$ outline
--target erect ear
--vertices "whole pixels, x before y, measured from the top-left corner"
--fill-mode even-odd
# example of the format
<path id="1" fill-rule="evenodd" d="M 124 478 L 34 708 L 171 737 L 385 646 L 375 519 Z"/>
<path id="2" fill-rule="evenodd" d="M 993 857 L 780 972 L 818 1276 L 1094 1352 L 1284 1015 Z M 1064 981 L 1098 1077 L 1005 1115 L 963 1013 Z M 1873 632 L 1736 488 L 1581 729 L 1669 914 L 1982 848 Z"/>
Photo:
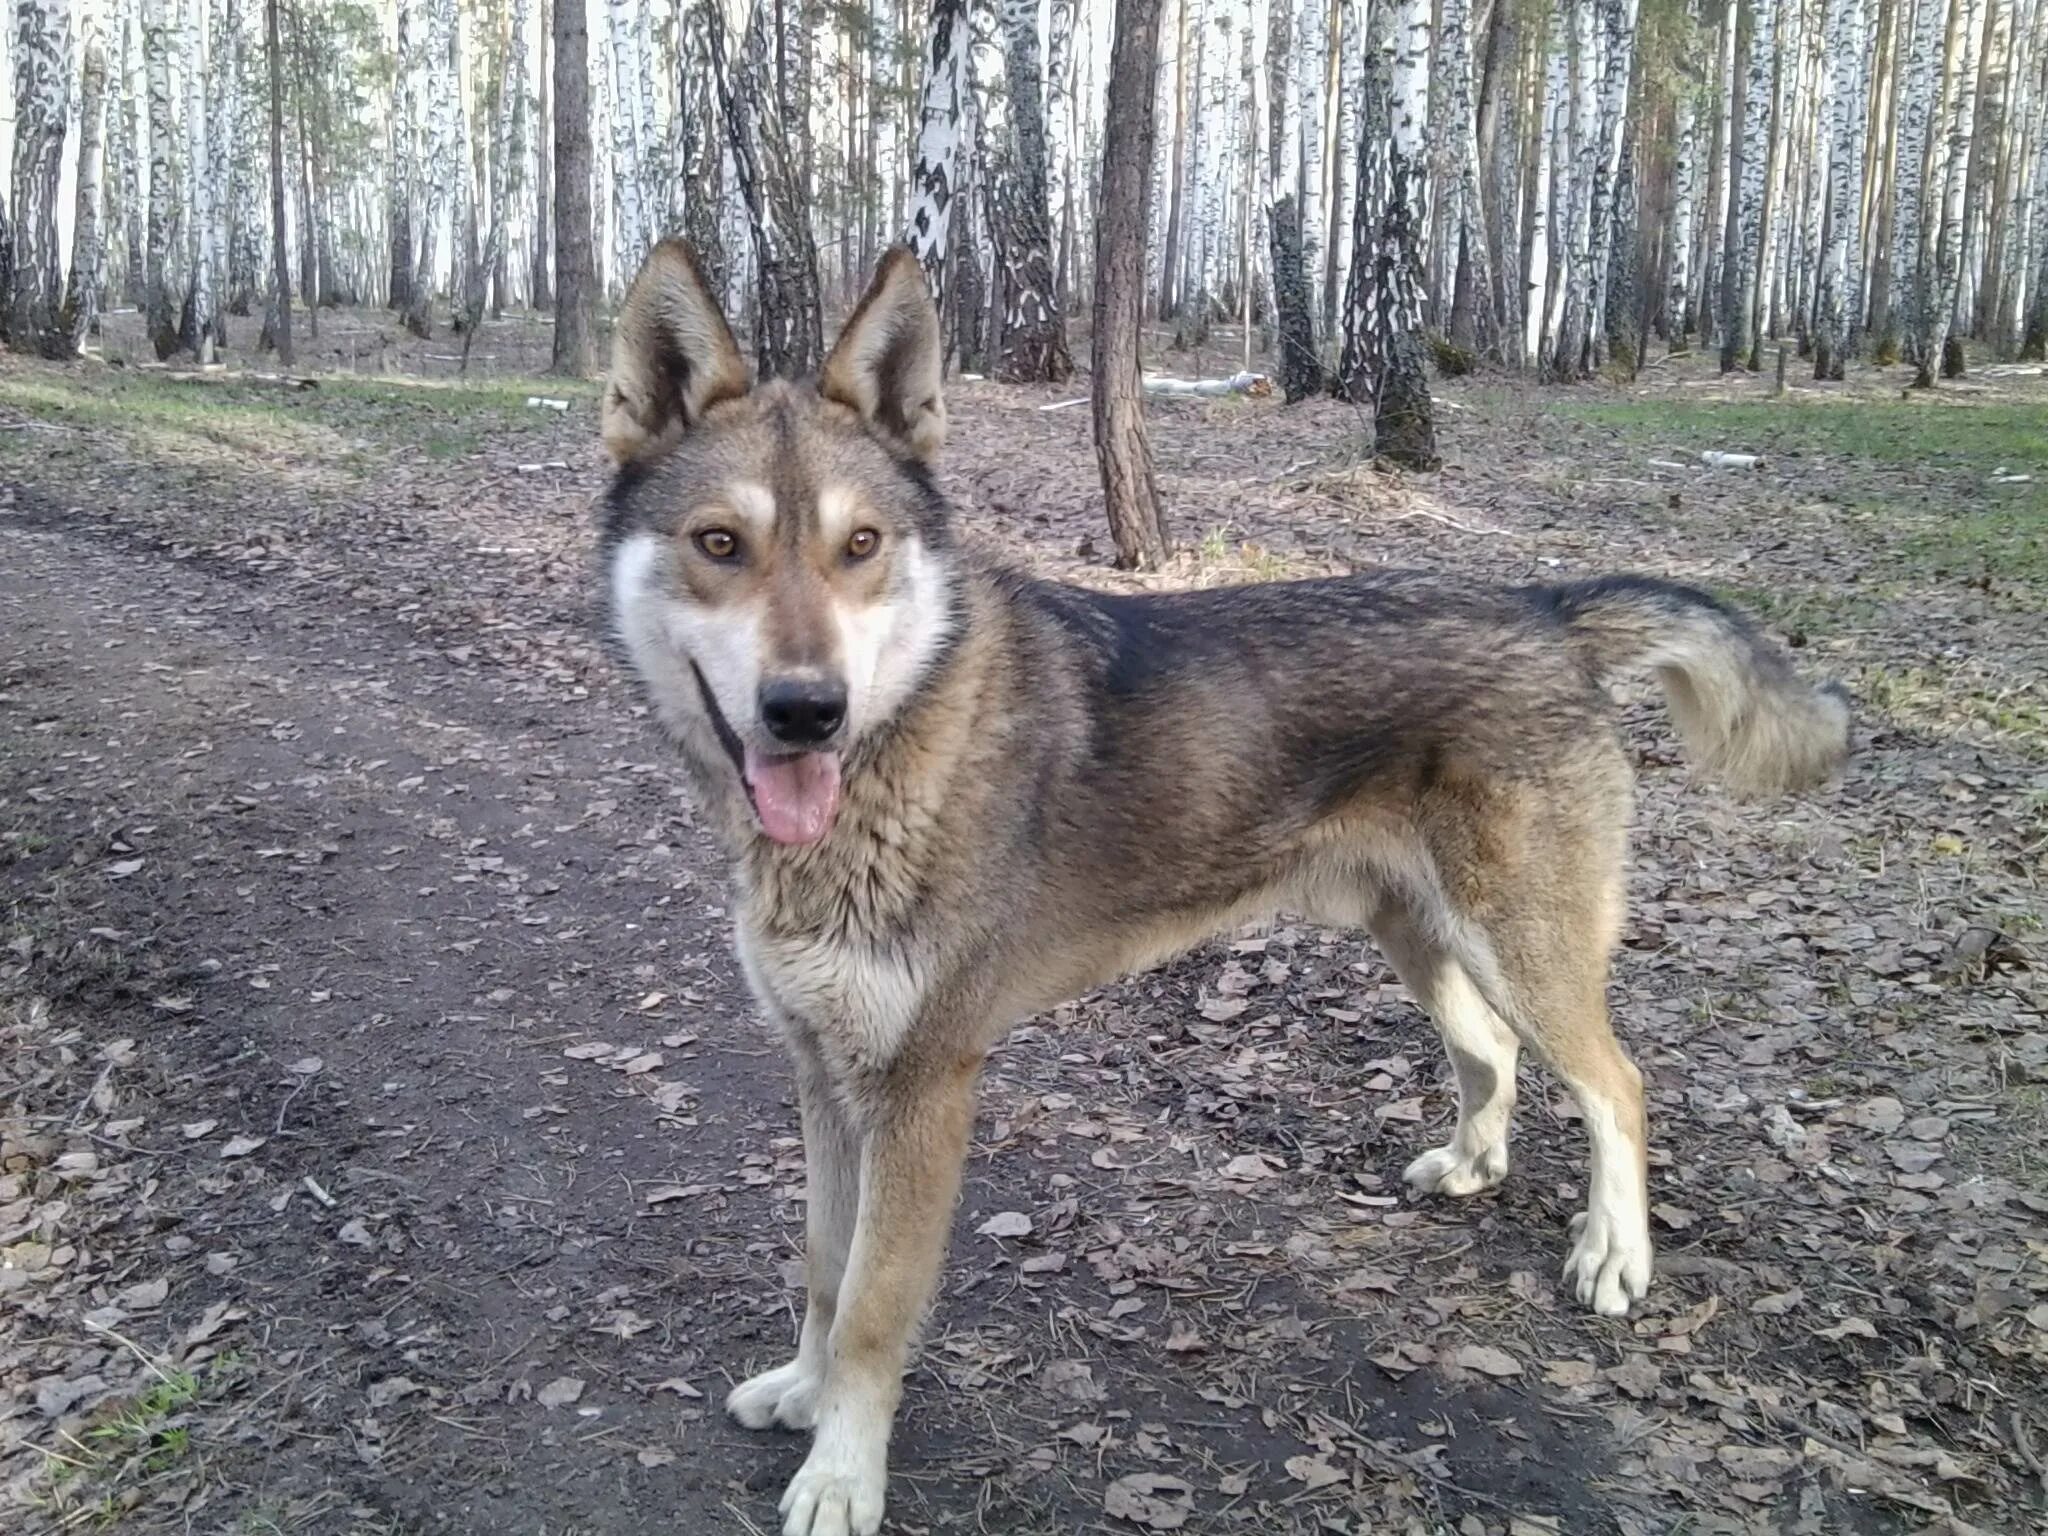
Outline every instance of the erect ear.
<path id="1" fill-rule="evenodd" d="M 897 245 L 883 255 L 867 293 L 849 318 L 822 370 L 819 389 L 825 397 L 848 406 L 927 462 L 935 457 L 945 435 L 946 417 L 941 391 L 942 349 L 937 313 L 927 293 L 921 266 L 911 250 Z"/>
<path id="2" fill-rule="evenodd" d="M 716 403 L 745 395 L 750 387 L 750 369 L 701 273 L 694 251 L 683 241 L 671 239 L 656 245 L 632 283 L 615 324 L 610 373 L 600 415 L 604 446 L 619 466 L 652 460 L 669 447 Z"/>

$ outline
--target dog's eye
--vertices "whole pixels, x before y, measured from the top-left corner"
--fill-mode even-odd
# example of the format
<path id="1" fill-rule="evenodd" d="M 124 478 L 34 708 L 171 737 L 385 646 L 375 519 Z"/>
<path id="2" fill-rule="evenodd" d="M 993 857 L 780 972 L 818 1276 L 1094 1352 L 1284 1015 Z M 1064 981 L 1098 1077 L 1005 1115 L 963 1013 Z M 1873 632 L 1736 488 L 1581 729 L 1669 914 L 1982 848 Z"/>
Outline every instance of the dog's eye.
<path id="1" fill-rule="evenodd" d="M 728 530 L 721 528 L 713 528 L 699 532 L 695 537 L 696 544 L 708 558 L 718 561 L 731 560 L 737 554 L 739 546 L 736 536 Z"/>
<path id="2" fill-rule="evenodd" d="M 847 553 L 853 559 L 862 560 L 871 556 L 879 546 L 880 536 L 875 529 L 863 528 L 855 531 L 848 540 Z"/>

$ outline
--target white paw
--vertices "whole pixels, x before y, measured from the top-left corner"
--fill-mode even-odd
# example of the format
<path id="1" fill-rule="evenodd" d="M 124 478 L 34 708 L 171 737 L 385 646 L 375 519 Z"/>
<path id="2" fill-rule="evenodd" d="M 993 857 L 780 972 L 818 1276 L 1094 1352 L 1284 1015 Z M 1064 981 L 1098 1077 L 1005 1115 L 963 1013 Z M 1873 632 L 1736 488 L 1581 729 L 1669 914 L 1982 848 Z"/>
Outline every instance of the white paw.
<path id="1" fill-rule="evenodd" d="M 1653 1251 L 1646 1221 L 1618 1221 L 1606 1214 L 1583 1213 L 1573 1219 L 1574 1245 L 1563 1269 L 1566 1279 L 1574 1283 L 1578 1300 L 1602 1316 L 1625 1316 L 1632 1301 L 1645 1297 L 1652 1273 Z"/>
<path id="2" fill-rule="evenodd" d="M 865 1465 L 850 1464 L 821 1445 L 812 1454 L 787 1487 L 779 1506 L 784 1517 L 783 1536 L 875 1536 L 883 1519 L 886 1467 L 880 1457 Z"/>
<path id="3" fill-rule="evenodd" d="M 1460 1197 L 1478 1193 L 1496 1186 L 1508 1171 L 1508 1150 L 1504 1141 L 1470 1154 L 1455 1144 L 1428 1150 L 1408 1165 L 1402 1177 L 1418 1193 Z"/>
<path id="4" fill-rule="evenodd" d="M 727 1412 L 747 1429 L 763 1430 L 778 1422 L 791 1429 L 808 1429 L 813 1425 L 819 1381 L 804 1362 L 797 1360 L 743 1381 L 730 1392 L 725 1403 Z"/>

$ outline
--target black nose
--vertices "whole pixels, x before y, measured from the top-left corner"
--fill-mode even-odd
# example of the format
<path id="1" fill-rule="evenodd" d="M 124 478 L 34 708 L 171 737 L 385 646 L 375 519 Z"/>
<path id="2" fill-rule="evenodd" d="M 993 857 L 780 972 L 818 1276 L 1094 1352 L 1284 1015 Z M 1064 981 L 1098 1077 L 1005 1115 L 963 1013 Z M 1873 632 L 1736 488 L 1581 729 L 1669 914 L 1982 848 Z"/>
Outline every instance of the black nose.
<path id="1" fill-rule="evenodd" d="M 839 682 L 815 680 L 772 680 L 761 685 L 758 702 L 763 723 L 777 740 L 790 745 L 814 747 L 828 740 L 838 731 L 845 719 L 847 699 L 845 687 Z"/>

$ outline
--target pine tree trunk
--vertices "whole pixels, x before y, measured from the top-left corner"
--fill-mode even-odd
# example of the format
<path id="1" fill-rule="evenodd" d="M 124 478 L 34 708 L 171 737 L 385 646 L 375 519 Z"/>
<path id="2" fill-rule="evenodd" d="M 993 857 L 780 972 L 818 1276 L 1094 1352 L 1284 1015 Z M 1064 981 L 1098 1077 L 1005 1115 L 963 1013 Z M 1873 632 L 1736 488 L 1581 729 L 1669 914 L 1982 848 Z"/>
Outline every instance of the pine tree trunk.
<path id="1" fill-rule="evenodd" d="M 911 178 L 912 204 L 904 241 L 918 257 L 934 304 L 943 306 L 947 288 L 947 264 L 955 191 L 962 170 L 961 143 L 967 102 L 965 60 L 969 43 L 968 0 L 932 0 L 915 162 Z"/>
<path id="2" fill-rule="evenodd" d="M 1011 124 L 1010 184 L 1001 202 L 1003 318 L 998 375 L 1009 382 L 1057 382 L 1072 374 L 1062 313 L 1054 285 L 1047 191 L 1047 150 L 1038 30 L 1038 0 L 1001 0 Z"/>
<path id="3" fill-rule="evenodd" d="M 99 31 L 89 11 L 83 22 L 80 111 L 80 140 L 75 187 L 72 252 L 63 306 L 58 326 L 64 342 L 64 356 L 76 356 L 87 334 L 96 327 L 103 286 L 104 256 L 101 220 L 104 103 L 107 72 L 106 54 Z"/>
<path id="4" fill-rule="evenodd" d="M 592 252 L 589 42 L 583 0 L 554 0 L 553 29 L 554 158 L 555 322 L 551 368 L 557 374 L 586 378 L 595 371 L 595 302 Z"/>
<path id="5" fill-rule="evenodd" d="M 68 6 L 61 0 L 14 0 L 10 42 L 14 73 L 13 214 L 10 291 L 0 318 L 8 343 L 19 350 L 58 360 L 76 357 L 76 349 L 61 313 L 65 296 L 59 256 L 59 182 L 69 103 L 71 39 Z"/>
<path id="6" fill-rule="evenodd" d="M 273 285 L 265 332 L 285 368 L 293 363 L 291 290 L 286 211 L 287 199 L 284 162 L 284 90 L 279 8 L 282 0 L 265 0 L 265 44 L 269 78 L 270 108 L 269 140 L 272 230 Z M 156 92 L 152 84 L 153 116 Z"/>
<path id="7" fill-rule="evenodd" d="M 1103 182 L 1096 226 L 1093 411 L 1094 435 L 1118 567 L 1152 570 L 1165 563 L 1169 550 L 1144 419 L 1140 359 L 1145 279 L 1146 186 L 1156 147 L 1156 95 L 1153 88 L 1163 0 L 1117 0 L 1103 147 Z"/>

